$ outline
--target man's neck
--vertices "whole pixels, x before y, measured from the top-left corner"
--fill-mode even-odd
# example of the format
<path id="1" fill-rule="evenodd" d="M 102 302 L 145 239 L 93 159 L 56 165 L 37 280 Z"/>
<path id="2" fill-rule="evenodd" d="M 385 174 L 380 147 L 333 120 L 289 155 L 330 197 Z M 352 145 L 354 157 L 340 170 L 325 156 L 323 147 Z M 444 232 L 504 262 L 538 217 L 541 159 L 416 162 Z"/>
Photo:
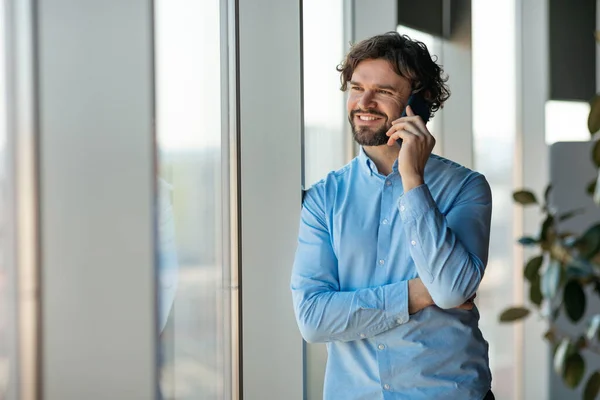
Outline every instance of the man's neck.
<path id="1" fill-rule="evenodd" d="M 375 146 L 363 146 L 363 148 L 368 157 L 374 162 L 379 172 L 380 173 L 387 176 L 392 172 L 394 163 L 398 157 L 398 154 L 400 149 L 400 145 L 396 144 L 393 146 L 388 146 L 386 143 L 385 145 Z"/>

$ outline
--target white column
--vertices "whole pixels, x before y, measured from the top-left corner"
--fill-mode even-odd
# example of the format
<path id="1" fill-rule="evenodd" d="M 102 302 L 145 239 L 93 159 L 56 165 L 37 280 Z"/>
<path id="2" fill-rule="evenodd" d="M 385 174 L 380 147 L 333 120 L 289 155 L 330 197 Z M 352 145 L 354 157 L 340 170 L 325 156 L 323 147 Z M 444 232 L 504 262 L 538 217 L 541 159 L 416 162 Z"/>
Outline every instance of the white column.
<path id="1" fill-rule="evenodd" d="M 101 1 L 48 0 L 37 3 L 39 137 L 41 274 L 42 324 L 42 397 L 46 400 L 84 399 L 90 400 L 131 399 L 147 400 L 155 398 L 157 383 L 157 335 L 154 250 L 155 236 L 154 206 L 155 202 L 153 52 L 151 2 L 146 0 L 107 0 Z"/>
<path id="2" fill-rule="evenodd" d="M 10 356 L 10 374 L 8 400 L 37 400 L 40 394 L 39 382 L 40 378 L 39 369 L 40 350 L 39 343 L 39 269 L 38 172 L 36 154 L 39 139 L 36 127 L 36 104 L 34 75 L 35 62 L 34 23 L 33 0 L 8 0 L 4 2 L 5 24 L 0 24 L 6 35 L 4 42 L 6 46 L 6 94 L 6 111 L 6 170 L 8 194 L 5 212 L 9 213 L 4 227 L 7 240 L 2 244 L 5 248 L 5 261 L 9 264 L 8 284 L 9 296 L 16 300 L 16 307 L 12 308 L 14 325 L 15 345 Z"/>
<path id="3" fill-rule="evenodd" d="M 281 399 L 303 399 L 302 340 L 295 321 L 291 298 L 290 283 L 291 270 L 296 246 L 301 199 L 301 128 L 302 124 L 301 35 L 301 10 L 299 2 L 272 0 L 240 0 L 238 5 L 239 87 L 240 182 L 241 220 L 240 252 L 241 268 L 242 357 L 241 379 L 244 400 Z"/>

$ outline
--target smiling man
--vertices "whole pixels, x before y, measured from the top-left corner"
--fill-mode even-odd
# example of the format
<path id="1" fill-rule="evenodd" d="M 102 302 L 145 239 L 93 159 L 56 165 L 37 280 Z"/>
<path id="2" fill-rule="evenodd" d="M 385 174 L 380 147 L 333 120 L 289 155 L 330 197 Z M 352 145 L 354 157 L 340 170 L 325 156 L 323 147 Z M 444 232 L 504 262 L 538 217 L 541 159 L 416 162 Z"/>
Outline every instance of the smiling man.
<path id="1" fill-rule="evenodd" d="M 296 317 L 301 333 L 308 342 L 327 342 L 328 356 L 324 392 L 324 399 L 364 400 L 383 399 L 445 399 L 470 400 L 493 399 L 488 361 L 488 345 L 478 328 L 479 314 L 473 302 L 487 263 L 491 214 L 491 191 L 483 175 L 431 153 L 436 141 L 426 127 L 426 120 L 450 97 L 443 71 L 432 59 L 424 44 L 393 32 L 371 38 L 354 45 L 339 68 L 343 90 L 348 92 L 348 116 L 355 140 L 360 146 L 360 154 L 340 170 L 332 172 L 306 192 L 301 215 L 298 245 L 291 280 L 291 287 Z M 425 104 L 425 111 L 416 116 L 408 102 Z"/>

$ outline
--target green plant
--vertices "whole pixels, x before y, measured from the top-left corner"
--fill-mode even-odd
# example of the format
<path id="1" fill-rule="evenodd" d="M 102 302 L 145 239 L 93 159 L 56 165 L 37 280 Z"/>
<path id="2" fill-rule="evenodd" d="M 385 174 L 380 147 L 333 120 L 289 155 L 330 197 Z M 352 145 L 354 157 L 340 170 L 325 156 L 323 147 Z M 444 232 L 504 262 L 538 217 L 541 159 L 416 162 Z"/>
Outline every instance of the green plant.
<path id="1" fill-rule="evenodd" d="M 549 185 L 544 194 L 543 202 L 539 202 L 535 194 L 528 190 L 520 190 L 513 193 L 513 200 L 525 207 L 539 205 L 543 218 L 538 237 L 524 236 L 517 241 L 522 245 L 531 249 L 538 249 L 538 253 L 526 262 L 524 268 L 524 276 L 529 284 L 529 296 L 532 306 L 540 316 L 548 321 L 549 328 L 544 336 L 554 347 L 553 360 L 554 370 L 570 388 L 576 388 L 581 384 L 586 371 L 585 362 L 581 352 L 592 352 L 600 356 L 600 312 L 590 318 L 578 334 L 573 336 L 559 329 L 556 322 L 562 311 L 573 324 L 580 323 L 585 314 L 588 292 L 600 297 L 600 222 L 593 224 L 581 235 L 558 231 L 558 223 L 576 215 L 582 210 L 575 210 L 562 214 L 552 211 L 548 205 L 548 197 L 552 189 Z M 586 191 L 593 197 L 596 204 L 600 205 L 600 157 L 600 139 L 593 146 L 591 158 L 599 173 L 598 178 L 588 184 Z M 600 129 L 600 92 L 591 100 L 588 127 L 592 138 Z M 500 322 L 509 322 L 521 320 L 531 314 L 531 310 L 523 306 L 507 308 L 500 315 Z M 587 400 L 594 399 L 600 392 L 600 371 L 596 371 L 588 378 L 583 391 L 583 398 Z M 600 33 L 596 33 L 596 38 L 600 41 Z"/>

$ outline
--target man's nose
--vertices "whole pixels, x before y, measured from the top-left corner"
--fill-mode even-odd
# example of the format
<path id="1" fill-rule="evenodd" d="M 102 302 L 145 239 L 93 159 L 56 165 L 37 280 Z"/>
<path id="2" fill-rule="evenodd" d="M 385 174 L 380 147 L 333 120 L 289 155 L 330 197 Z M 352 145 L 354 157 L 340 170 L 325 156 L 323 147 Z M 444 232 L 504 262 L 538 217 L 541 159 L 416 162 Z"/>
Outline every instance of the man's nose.
<path id="1" fill-rule="evenodd" d="M 374 94 L 372 91 L 366 90 L 365 90 L 359 100 L 358 105 L 363 110 L 371 108 L 375 108 Z"/>

